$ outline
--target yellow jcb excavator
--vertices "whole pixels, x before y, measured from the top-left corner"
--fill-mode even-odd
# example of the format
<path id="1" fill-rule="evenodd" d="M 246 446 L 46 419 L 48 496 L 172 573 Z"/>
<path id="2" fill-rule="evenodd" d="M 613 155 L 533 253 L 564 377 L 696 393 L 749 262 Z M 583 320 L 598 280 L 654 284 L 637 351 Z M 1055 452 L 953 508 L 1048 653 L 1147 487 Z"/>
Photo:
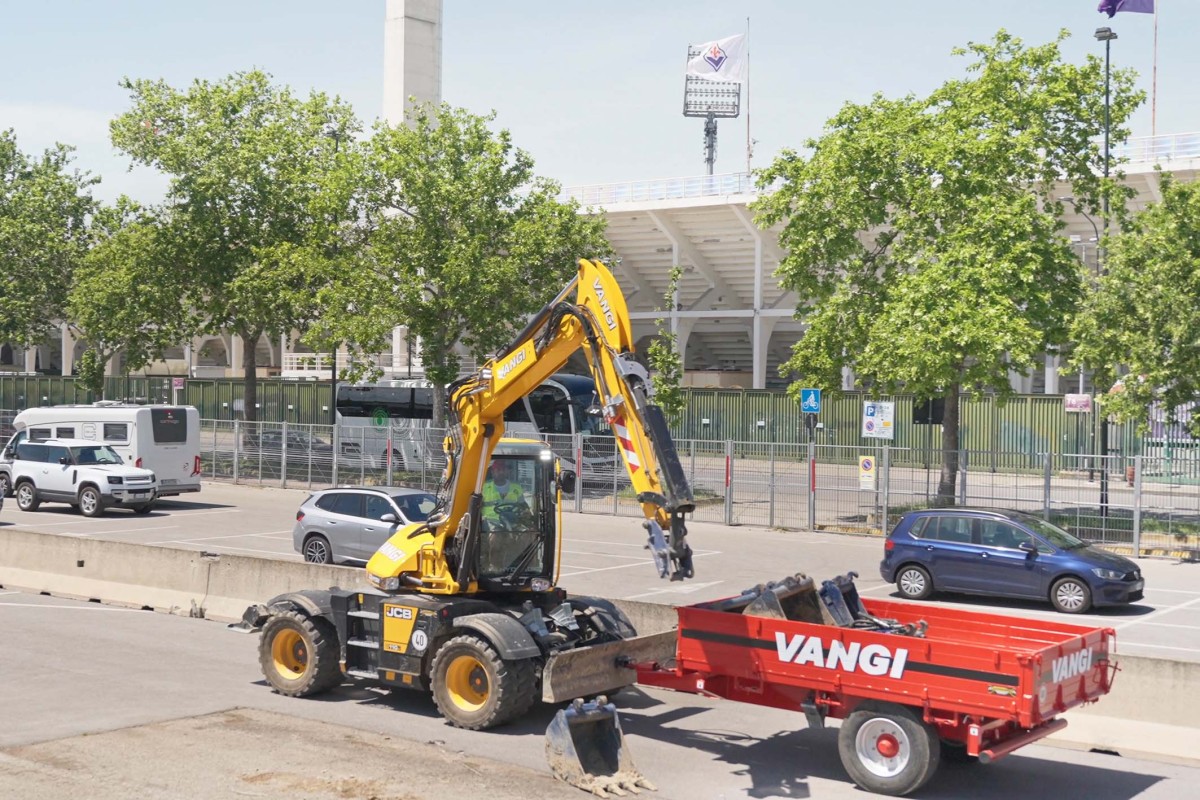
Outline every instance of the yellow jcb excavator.
<path id="1" fill-rule="evenodd" d="M 263 673 L 275 691 L 292 696 L 311 696 L 350 680 L 431 691 L 439 711 L 453 726 L 486 729 L 521 717 L 537 699 L 554 703 L 593 697 L 634 683 L 636 672 L 623 665 L 669 657 L 674 641 L 669 628 L 642 636 L 618 604 L 598 598 L 570 597 L 557 585 L 561 548 L 561 493 L 573 491 L 576 475 L 560 468 L 550 449 L 542 442 L 504 439 L 504 410 L 561 368 L 575 351 L 583 350 L 596 385 L 600 412 L 612 428 L 634 491 L 644 511 L 648 543 L 660 576 L 678 580 L 693 577 L 691 550 L 686 539 L 685 515 L 694 510 L 693 496 L 644 367 L 636 361 L 627 304 L 612 273 L 598 261 L 580 260 L 578 275 L 531 320 L 506 350 L 477 372 L 448 387 L 447 464 L 436 507 L 427 521 L 398 528 L 366 565 L 371 591 L 335 589 L 294 592 L 246 609 L 240 629 L 262 631 L 259 650 Z M 646 785 L 628 763 L 612 706 L 602 701 L 577 702 L 557 717 L 548 735 L 550 762 L 558 776 L 592 791 Z M 492 462 L 504 462 L 521 492 L 485 501 L 485 479 Z"/>

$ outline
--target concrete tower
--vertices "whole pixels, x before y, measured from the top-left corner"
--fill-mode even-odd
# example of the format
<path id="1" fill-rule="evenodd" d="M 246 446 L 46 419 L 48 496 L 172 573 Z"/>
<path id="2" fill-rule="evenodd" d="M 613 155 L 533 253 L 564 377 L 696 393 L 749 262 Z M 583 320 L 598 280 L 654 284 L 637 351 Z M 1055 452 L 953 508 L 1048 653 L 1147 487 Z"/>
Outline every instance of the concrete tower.
<path id="1" fill-rule="evenodd" d="M 441 103 L 442 25 L 442 0 L 386 0 L 383 96 L 383 118 L 391 124 L 399 124 L 410 106 L 409 99 L 414 97 L 418 103 Z"/>

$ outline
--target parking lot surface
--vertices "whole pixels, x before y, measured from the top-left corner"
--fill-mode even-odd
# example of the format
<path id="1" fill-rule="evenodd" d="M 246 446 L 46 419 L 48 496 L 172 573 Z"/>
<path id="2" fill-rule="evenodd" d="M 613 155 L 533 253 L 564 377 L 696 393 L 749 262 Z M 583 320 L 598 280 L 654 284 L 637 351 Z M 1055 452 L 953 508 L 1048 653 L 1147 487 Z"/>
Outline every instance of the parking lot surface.
<path id="1" fill-rule="evenodd" d="M 748 587 L 802 571 L 818 581 L 854 570 L 859 590 L 868 597 L 895 596 L 895 586 L 883 583 L 877 571 L 883 545 L 881 538 L 822 532 L 787 531 L 692 521 L 688 538 L 695 551 L 695 579 L 681 583 L 659 579 L 644 545 L 645 533 L 637 519 L 596 514 L 565 513 L 561 583 L 569 592 L 680 605 L 734 595 Z M 201 493 L 160 501 L 148 516 L 115 509 L 99 519 L 87 519 L 65 506 L 47 506 L 36 512 L 22 512 L 10 501 L 0 513 L 0 524 L 43 532 L 230 554 L 300 560 L 290 538 L 296 510 L 309 492 L 302 490 L 254 487 L 208 482 Z M 958 596 L 937 596 L 929 601 L 997 613 L 1110 626 L 1117 630 L 1119 653 L 1200 662 L 1200 564 L 1146 558 L 1137 560 L 1146 577 L 1146 599 L 1127 607 L 1100 609 L 1089 614 L 1067 617 L 1052 610 L 1048 604 Z"/>

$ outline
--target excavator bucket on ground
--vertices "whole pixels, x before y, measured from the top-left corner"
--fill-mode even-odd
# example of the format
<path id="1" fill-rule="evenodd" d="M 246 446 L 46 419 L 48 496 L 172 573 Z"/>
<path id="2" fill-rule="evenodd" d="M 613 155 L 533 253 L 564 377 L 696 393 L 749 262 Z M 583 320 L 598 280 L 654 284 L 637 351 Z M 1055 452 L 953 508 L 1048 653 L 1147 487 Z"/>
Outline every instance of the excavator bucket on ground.
<path id="1" fill-rule="evenodd" d="M 636 794 L 643 788 L 652 790 L 656 788 L 639 773 L 626 749 L 616 708 L 603 695 L 593 701 L 575 700 L 569 707 L 558 712 L 546 731 L 546 757 L 552 772 L 556 778 L 603 798 L 624 796 L 629 792 Z"/>

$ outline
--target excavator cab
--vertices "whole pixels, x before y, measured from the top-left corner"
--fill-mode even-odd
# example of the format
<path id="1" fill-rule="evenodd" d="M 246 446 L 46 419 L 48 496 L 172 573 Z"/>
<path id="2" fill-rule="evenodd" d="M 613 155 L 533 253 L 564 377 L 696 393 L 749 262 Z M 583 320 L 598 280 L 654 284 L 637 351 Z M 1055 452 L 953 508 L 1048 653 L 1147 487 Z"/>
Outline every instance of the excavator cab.
<path id="1" fill-rule="evenodd" d="M 479 587 L 486 591 L 510 591 L 554 581 L 553 567 L 558 544 L 556 505 L 561 478 L 557 473 L 553 452 L 542 442 L 503 440 L 493 454 L 483 483 L 478 560 L 474 572 Z"/>

